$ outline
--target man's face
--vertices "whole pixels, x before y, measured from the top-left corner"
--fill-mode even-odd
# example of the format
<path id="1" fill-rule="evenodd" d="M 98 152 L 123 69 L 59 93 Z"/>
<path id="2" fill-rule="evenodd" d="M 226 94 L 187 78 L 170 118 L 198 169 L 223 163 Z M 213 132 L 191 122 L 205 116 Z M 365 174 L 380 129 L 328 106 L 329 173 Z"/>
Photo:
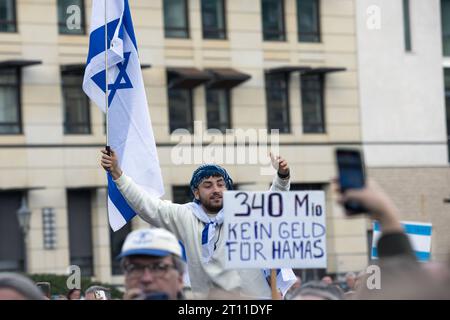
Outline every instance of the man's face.
<path id="1" fill-rule="evenodd" d="M 223 192 L 227 190 L 226 184 L 222 176 L 212 176 L 202 180 L 197 189 L 194 190 L 194 194 L 195 198 L 199 200 L 203 207 L 210 213 L 216 213 L 222 209 L 223 205 Z"/>
<path id="2" fill-rule="evenodd" d="M 81 297 L 81 291 L 79 290 L 74 290 L 71 294 L 69 298 L 72 300 L 79 300 Z"/>
<path id="3" fill-rule="evenodd" d="M 128 292 L 134 292 L 146 295 L 153 293 L 166 293 L 170 299 L 176 299 L 178 292 L 182 291 L 183 285 L 183 276 L 176 270 L 171 256 L 164 257 L 142 256 L 137 256 L 135 257 L 129 257 L 125 264 L 125 287 Z"/>

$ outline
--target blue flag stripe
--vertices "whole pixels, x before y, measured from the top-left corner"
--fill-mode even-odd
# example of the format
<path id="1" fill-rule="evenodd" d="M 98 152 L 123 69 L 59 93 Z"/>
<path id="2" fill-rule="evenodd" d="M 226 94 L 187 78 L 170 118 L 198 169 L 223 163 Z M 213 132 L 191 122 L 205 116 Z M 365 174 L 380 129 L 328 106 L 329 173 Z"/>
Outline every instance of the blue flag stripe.
<path id="1" fill-rule="evenodd" d="M 419 235 L 430 236 L 432 231 L 432 227 L 430 226 L 415 225 L 409 224 L 402 224 L 403 228 L 404 228 L 406 233 L 410 234 Z M 374 222 L 374 231 L 382 231 L 378 222 Z"/>
<path id="2" fill-rule="evenodd" d="M 105 51 L 104 39 L 105 35 L 104 31 L 105 27 L 103 26 L 93 31 L 90 35 L 89 48 L 87 63 L 88 65 L 92 59 L 92 58 Z M 111 41 L 112 36 L 113 36 L 119 22 L 119 18 L 108 23 L 108 35 L 107 46 L 109 50 Z"/>
<path id="3" fill-rule="evenodd" d="M 87 65 L 91 61 L 93 57 L 105 51 L 104 41 L 105 33 L 105 27 L 103 26 L 91 32 L 90 36 L 89 47 L 89 51 L 87 61 Z M 137 43 L 134 31 L 131 14 L 128 1 L 126 0 L 125 1 L 124 11 L 122 23 L 119 30 L 119 38 L 123 40 L 124 36 L 123 27 L 126 31 L 131 40 L 137 52 Z M 120 20 L 120 19 L 115 19 L 107 24 L 108 32 L 107 47 L 109 50 L 111 41 Z"/>
<path id="4" fill-rule="evenodd" d="M 123 217 L 127 222 L 131 220 L 136 214 L 133 210 L 128 204 L 118 189 L 111 176 L 110 173 L 107 173 L 108 181 L 108 195 L 111 200 L 118 210 L 119 210 Z"/>

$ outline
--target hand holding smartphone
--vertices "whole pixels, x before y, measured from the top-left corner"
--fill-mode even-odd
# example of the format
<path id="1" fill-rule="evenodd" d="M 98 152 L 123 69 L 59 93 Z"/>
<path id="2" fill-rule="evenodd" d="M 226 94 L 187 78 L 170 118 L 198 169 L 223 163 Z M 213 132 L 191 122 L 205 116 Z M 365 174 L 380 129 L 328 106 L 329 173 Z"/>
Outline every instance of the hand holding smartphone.
<path id="1" fill-rule="evenodd" d="M 336 151 L 336 161 L 337 165 L 341 192 L 344 192 L 349 189 L 361 189 L 365 187 L 365 173 L 364 162 L 360 151 L 355 149 L 348 149 L 338 148 Z M 356 201 L 346 201 L 344 206 L 348 214 L 353 215 L 367 212 L 367 209 L 360 203 Z"/>

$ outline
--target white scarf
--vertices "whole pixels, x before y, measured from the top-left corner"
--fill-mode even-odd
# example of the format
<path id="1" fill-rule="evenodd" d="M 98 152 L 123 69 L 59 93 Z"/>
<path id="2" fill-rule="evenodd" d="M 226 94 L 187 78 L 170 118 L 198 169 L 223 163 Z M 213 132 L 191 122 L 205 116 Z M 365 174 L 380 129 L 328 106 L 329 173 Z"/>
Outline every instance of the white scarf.
<path id="1" fill-rule="evenodd" d="M 194 202 L 188 203 L 188 204 L 197 218 L 205 224 L 205 226 L 202 232 L 202 260 L 204 263 L 208 263 L 212 256 L 215 249 L 214 246 L 214 239 L 216 232 L 216 227 L 222 225 L 224 220 L 224 213 L 223 208 L 218 212 L 214 218 L 210 218 L 205 212 L 201 205 Z"/>
<path id="2" fill-rule="evenodd" d="M 194 202 L 192 202 L 187 204 L 192 210 L 196 217 L 205 224 L 205 226 L 202 232 L 202 260 L 205 264 L 209 262 L 214 252 L 214 239 L 216 232 L 216 227 L 222 225 L 224 220 L 224 212 L 222 208 L 214 218 L 210 218 L 203 209 L 202 206 Z M 296 280 L 296 276 L 291 268 L 277 269 L 277 286 L 283 295 L 283 297 Z M 262 269 L 263 272 L 266 277 L 270 275 L 270 269 Z"/>

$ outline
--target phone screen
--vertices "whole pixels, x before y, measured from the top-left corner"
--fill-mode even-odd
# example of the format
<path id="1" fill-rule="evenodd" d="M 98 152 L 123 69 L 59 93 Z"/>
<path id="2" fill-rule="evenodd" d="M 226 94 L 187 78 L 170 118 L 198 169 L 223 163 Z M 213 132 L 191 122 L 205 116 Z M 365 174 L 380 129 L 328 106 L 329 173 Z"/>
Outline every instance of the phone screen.
<path id="1" fill-rule="evenodd" d="M 102 290 L 96 290 L 94 293 L 95 299 L 98 300 L 107 300 L 107 298 L 105 292 Z"/>
<path id="2" fill-rule="evenodd" d="M 349 189 L 357 189 L 365 187 L 365 180 L 364 167 L 362 157 L 360 152 L 356 150 L 337 149 L 336 153 L 337 157 L 337 161 L 339 177 L 339 183 L 342 191 Z"/>
<path id="3" fill-rule="evenodd" d="M 337 149 L 336 152 L 337 163 L 339 175 L 339 182 L 342 193 L 343 192 L 349 189 L 360 189 L 365 187 L 365 180 L 364 163 L 361 154 L 359 150 L 341 149 Z M 368 211 L 360 202 L 350 200 L 345 202 L 344 206 L 348 215 L 360 214 Z"/>

